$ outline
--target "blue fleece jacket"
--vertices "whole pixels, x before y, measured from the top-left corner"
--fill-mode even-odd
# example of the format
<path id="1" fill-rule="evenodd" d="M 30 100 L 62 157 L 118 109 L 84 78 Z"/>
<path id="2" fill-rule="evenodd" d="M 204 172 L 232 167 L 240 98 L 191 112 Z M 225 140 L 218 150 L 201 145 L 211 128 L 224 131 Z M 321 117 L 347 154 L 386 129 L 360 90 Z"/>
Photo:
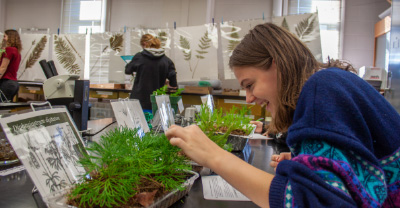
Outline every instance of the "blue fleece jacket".
<path id="1" fill-rule="evenodd" d="M 292 160 L 280 162 L 270 188 L 270 207 L 400 207 L 400 116 L 392 106 L 373 87 L 353 73 L 334 68 L 330 68 L 318 72 L 311 76 L 302 89 L 295 111 L 293 123 L 288 132 L 287 141 L 293 155 Z"/>

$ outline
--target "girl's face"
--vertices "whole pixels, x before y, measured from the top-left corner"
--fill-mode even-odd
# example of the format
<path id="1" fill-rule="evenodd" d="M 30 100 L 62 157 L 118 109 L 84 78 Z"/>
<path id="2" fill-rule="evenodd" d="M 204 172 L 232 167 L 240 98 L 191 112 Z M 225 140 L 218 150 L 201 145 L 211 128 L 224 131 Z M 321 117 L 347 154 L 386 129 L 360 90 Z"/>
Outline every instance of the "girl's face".
<path id="1" fill-rule="evenodd" d="M 5 46 L 8 40 L 8 37 L 5 33 L 3 37 L 2 45 Z"/>
<path id="2" fill-rule="evenodd" d="M 271 67 L 267 70 L 255 67 L 248 66 L 240 67 L 233 67 L 234 73 L 242 88 L 246 90 L 246 102 L 249 103 L 255 102 L 259 105 L 266 105 L 266 110 L 270 112 L 273 118 L 275 116 L 277 105 L 278 94 L 277 79 L 277 71 L 275 63 L 272 63 Z"/>

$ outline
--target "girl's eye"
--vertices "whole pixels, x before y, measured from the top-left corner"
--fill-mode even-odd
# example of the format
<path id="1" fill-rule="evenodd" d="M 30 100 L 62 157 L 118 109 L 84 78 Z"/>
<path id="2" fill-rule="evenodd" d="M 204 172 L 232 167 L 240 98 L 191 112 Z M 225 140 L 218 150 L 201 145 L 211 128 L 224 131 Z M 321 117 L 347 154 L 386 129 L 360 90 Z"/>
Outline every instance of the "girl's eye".
<path id="1" fill-rule="evenodd" d="M 251 88 L 253 84 L 249 84 L 245 86 L 245 89 L 250 89 Z"/>

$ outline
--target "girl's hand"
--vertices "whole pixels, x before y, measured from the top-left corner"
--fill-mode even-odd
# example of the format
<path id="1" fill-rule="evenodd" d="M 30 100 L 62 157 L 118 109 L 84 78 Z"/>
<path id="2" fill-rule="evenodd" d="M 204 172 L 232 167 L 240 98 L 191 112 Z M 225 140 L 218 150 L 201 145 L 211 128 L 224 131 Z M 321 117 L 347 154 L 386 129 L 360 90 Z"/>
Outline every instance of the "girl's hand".
<path id="1" fill-rule="evenodd" d="M 270 166 L 274 167 L 275 172 L 276 170 L 276 168 L 279 163 L 280 162 L 284 160 L 290 160 L 291 158 L 291 153 L 289 152 L 282 152 L 284 153 L 280 153 L 280 155 L 272 155 L 271 159 Z"/>
<path id="2" fill-rule="evenodd" d="M 197 163 L 204 166 L 208 167 L 212 166 L 212 162 L 216 160 L 226 152 L 207 137 L 199 127 L 195 125 L 188 126 L 184 128 L 176 125 L 172 125 L 166 133 L 166 135 L 172 145 L 177 146 L 183 150 L 185 154 Z"/>
<path id="3" fill-rule="evenodd" d="M 250 121 L 250 124 L 255 124 L 256 126 L 255 133 L 262 133 L 263 125 L 264 124 L 260 121 Z"/>

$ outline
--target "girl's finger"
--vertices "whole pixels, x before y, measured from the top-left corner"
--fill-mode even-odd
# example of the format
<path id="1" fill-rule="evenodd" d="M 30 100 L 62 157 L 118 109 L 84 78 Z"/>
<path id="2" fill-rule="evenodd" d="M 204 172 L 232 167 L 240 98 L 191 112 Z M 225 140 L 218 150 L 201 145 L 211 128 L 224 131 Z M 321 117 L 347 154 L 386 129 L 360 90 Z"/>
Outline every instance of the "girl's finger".
<path id="1" fill-rule="evenodd" d="M 272 161 L 270 163 L 271 168 L 272 167 L 276 167 L 278 164 L 278 162 Z"/>
<path id="2" fill-rule="evenodd" d="M 187 145 L 185 141 L 184 141 L 180 138 L 176 137 L 172 137 L 170 140 L 171 145 L 176 146 L 184 150 L 185 148 L 186 150 Z"/>
<path id="3" fill-rule="evenodd" d="M 276 161 L 277 157 L 279 157 L 279 155 L 272 155 L 271 157 L 271 161 Z"/>
<path id="4" fill-rule="evenodd" d="M 174 125 L 170 126 L 168 130 L 165 134 L 166 135 L 168 139 L 173 139 L 171 138 L 176 137 L 183 138 L 184 134 L 184 129 L 182 127 Z"/>

